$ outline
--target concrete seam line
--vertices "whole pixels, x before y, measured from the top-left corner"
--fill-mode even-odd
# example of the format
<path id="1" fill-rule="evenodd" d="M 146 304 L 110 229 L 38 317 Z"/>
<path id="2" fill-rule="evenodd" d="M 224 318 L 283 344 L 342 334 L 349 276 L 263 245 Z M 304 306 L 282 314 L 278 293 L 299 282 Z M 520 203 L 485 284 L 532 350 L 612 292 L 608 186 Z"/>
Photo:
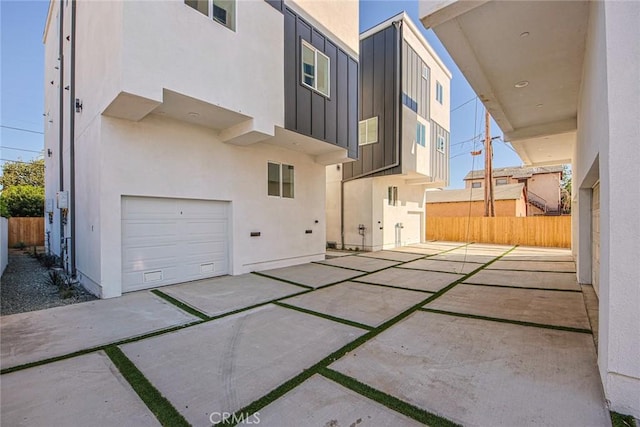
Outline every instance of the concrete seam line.
<path id="1" fill-rule="evenodd" d="M 497 271 L 495 272 L 504 271 L 526 272 L 537 273 L 550 273 L 567 274 L 571 274 L 575 275 L 577 273 L 574 271 L 563 271 L 541 270 L 536 270 L 518 269 L 512 268 L 514 269 L 505 269 L 495 268 L 493 269 L 487 269 L 490 271 Z"/>
<path id="2" fill-rule="evenodd" d="M 163 299 L 169 303 L 186 312 L 203 320 L 209 320 L 210 318 L 209 316 L 193 307 L 169 295 L 162 292 L 157 289 L 152 289 L 151 293 Z"/>
<path id="3" fill-rule="evenodd" d="M 558 325 L 551 325 L 532 322 L 501 318 L 465 313 L 460 313 L 443 310 L 427 308 L 424 307 L 419 309 L 419 311 L 427 312 L 458 317 L 489 321 L 512 324 L 521 326 L 534 327 L 544 329 L 548 329 L 559 330 L 569 332 L 592 334 L 592 331 L 587 329 L 570 327 Z"/>
<path id="4" fill-rule="evenodd" d="M 429 412 L 423 409 L 395 397 L 372 387 L 340 372 L 325 367 L 319 370 L 319 374 L 332 381 L 359 394 L 401 414 L 427 425 L 435 427 L 451 427 L 459 425 L 447 419 Z"/>
<path id="5" fill-rule="evenodd" d="M 281 302 L 275 302 L 274 304 L 284 308 L 293 310 L 325 319 L 350 326 L 362 329 L 369 331 L 375 328 L 374 327 L 357 322 L 335 316 L 330 315 L 312 310 L 307 309 L 288 304 Z"/>
<path id="6" fill-rule="evenodd" d="M 135 365 L 117 346 L 108 346 L 104 351 L 125 379 L 148 408 L 156 417 L 160 424 L 167 426 L 191 426 L 187 421 L 175 408 L 151 383 Z"/>
<path id="7" fill-rule="evenodd" d="M 314 264 L 331 267 L 352 271 L 363 273 L 369 273 L 365 270 L 363 270 L 355 268 L 330 264 L 324 263 L 326 262 L 319 262 L 315 261 L 310 263 Z"/>

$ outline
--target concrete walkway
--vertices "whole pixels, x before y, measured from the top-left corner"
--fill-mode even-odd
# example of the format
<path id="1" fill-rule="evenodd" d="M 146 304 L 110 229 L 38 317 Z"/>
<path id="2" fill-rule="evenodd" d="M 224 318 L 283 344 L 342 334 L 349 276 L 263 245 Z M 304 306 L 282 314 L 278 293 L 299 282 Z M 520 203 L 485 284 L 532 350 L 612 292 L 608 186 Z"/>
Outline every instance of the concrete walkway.
<path id="1" fill-rule="evenodd" d="M 276 426 L 411 426 L 415 425 L 522 426 L 528 425 L 611 426 L 598 373 L 593 335 L 582 289 L 575 281 L 574 264 L 567 250 L 440 242 L 432 242 L 388 251 L 344 255 L 337 252 L 323 262 L 233 277 L 223 277 L 128 294 L 120 298 L 2 317 L 0 328 L 2 359 L 0 425 L 213 425 L 225 419 L 233 424 Z"/>

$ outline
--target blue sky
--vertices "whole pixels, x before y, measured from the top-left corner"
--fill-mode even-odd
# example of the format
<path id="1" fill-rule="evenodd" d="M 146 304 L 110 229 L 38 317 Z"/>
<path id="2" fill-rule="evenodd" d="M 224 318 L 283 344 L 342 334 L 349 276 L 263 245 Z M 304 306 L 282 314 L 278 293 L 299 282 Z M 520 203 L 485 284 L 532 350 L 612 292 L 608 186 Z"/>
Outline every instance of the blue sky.
<path id="1" fill-rule="evenodd" d="M 44 52 L 42 42 L 42 35 L 48 7 L 48 1 L 14 1 L 0 0 L 1 44 L 1 65 L 0 142 L 0 158 L 4 160 L 29 160 L 37 157 L 43 148 L 43 68 Z M 462 178 L 471 170 L 483 168 L 483 156 L 473 157 L 468 153 L 474 149 L 473 137 L 478 135 L 476 149 L 481 148 L 484 129 L 484 109 L 479 101 L 466 102 L 475 98 L 474 93 L 433 32 L 425 30 L 418 20 L 418 1 L 360 0 L 360 31 L 365 30 L 404 10 L 409 14 L 453 74 L 451 89 L 451 125 L 451 169 L 450 188 L 463 188 Z M 521 161 L 511 148 L 501 141 L 494 141 L 494 167 L 520 165 Z M 492 136 L 502 135 L 498 127 L 492 122 Z"/>

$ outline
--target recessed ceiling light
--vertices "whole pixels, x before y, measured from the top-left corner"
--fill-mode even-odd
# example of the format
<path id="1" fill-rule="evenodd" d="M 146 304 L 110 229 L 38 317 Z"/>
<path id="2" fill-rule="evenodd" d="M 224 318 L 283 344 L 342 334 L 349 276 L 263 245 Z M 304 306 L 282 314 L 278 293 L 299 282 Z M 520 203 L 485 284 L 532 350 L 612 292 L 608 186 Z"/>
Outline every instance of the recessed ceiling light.
<path id="1" fill-rule="evenodd" d="M 517 88 L 523 88 L 529 85 L 529 82 L 525 80 L 524 80 L 516 83 L 515 86 Z"/>
<path id="2" fill-rule="evenodd" d="M 196 112 L 188 112 L 188 116 L 193 117 L 191 118 L 196 118 L 200 116 L 200 114 Z"/>
<path id="3" fill-rule="evenodd" d="M 531 33 L 524 31 L 526 32 L 522 32 L 520 35 L 520 37 L 524 38 L 529 36 L 530 34 Z"/>

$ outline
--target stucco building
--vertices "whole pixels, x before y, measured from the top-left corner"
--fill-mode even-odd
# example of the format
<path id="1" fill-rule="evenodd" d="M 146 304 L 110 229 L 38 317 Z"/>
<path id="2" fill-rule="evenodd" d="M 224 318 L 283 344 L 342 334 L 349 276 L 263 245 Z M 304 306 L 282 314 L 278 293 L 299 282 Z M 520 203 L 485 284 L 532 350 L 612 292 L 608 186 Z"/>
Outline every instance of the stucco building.
<path id="1" fill-rule="evenodd" d="M 561 186 L 563 174 L 563 166 L 558 164 L 553 166 L 533 167 L 512 167 L 494 168 L 492 173 L 494 189 L 497 193 L 500 186 L 519 183 L 523 185 L 527 200 L 527 216 L 542 215 L 557 215 L 562 213 L 561 198 Z M 476 170 L 468 173 L 464 178 L 466 188 L 485 188 L 484 170 Z"/>
<path id="2" fill-rule="evenodd" d="M 436 191 L 426 191 L 426 217 L 481 217 L 485 215 L 484 192 L 482 188 L 467 187 L 463 189 Z M 495 217 L 522 217 L 527 216 L 527 199 L 525 189 L 522 183 L 501 185 L 495 188 L 494 195 Z"/>
<path id="3" fill-rule="evenodd" d="M 357 157 L 358 99 L 358 3 L 296 0 L 245 1 L 51 1 L 44 34 L 45 56 L 45 148 L 46 156 L 47 240 L 50 251 L 61 256 L 68 271 L 93 293 L 107 299 L 128 291 L 225 274 L 236 274 L 323 259 L 325 247 L 325 166 Z"/>
<path id="4" fill-rule="evenodd" d="M 598 364 L 605 394 L 612 410 L 640 417 L 640 265 L 640 221 L 637 214 L 640 209 L 640 86 L 640 3 L 632 1 L 510 2 L 486 1 L 471 2 L 422 0 L 419 5 L 423 26 L 433 29 L 525 164 L 529 166 L 544 166 L 572 163 L 572 249 L 576 259 L 578 282 L 592 285 L 598 297 Z"/>
<path id="5" fill-rule="evenodd" d="M 426 188 L 442 188 L 449 184 L 449 134 L 450 86 L 451 74 L 406 13 L 401 13 L 360 34 L 360 110 L 358 160 L 351 162 L 327 167 L 327 241 L 340 247 L 376 250 L 416 243 L 424 240 L 424 193 Z"/>

